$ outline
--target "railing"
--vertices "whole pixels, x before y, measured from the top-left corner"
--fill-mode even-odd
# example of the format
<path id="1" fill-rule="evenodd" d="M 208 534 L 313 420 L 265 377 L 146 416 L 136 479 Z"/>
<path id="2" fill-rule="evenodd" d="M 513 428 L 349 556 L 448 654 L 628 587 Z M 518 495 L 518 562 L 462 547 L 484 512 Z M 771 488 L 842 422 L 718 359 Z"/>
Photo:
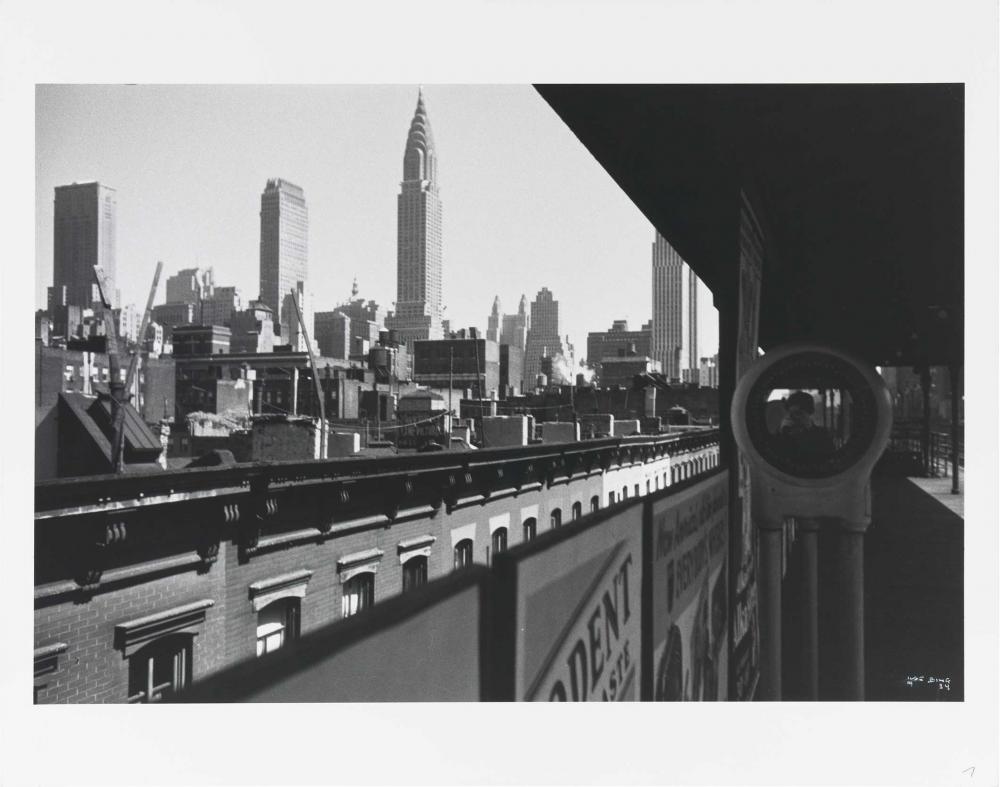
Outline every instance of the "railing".
<path id="1" fill-rule="evenodd" d="M 920 425 L 907 424 L 894 424 L 887 452 L 899 455 L 908 455 L 911 459 L 911 464 L 918 465 L 926 477 L 947 477 L 951 476 L 952 458 L 952 441 L 950 432 L 930 431 L 927 437 Z M 957 447 L 959 468 L 964 468 L 964 435 L 960 433 Z"/>

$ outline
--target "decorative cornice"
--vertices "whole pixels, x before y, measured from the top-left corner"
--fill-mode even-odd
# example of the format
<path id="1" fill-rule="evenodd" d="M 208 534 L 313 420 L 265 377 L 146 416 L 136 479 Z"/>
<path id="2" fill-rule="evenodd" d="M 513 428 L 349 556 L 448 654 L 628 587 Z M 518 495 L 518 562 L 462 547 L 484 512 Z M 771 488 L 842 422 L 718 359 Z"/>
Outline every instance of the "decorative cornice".
<path id="1" fill-rule="evenodd" d="M 68 650 L 68 643 L 58 642 L 34 649 L 34 678 L 36 687 L 43 685 L 47 677 L 57 671 L 59 656 Z"/>
<path id="2" fill-rule="evenodd" d="M 201 600 L 121 623 L 115 626 L 115 647 L 124 651 L 125 657 L 129 656 L 149 642 L 157 638 L 171 634 L 180 633 L 196 634 L 198 628 L 204 623 L 208 608 L 214 606 L 214 600 L 210 599 Z"/>
<path id="3" fill-rule="evenodd" d="M 403 540 L 398 543 L 397 548 L 399 552 L 409 551 L 433 544 L 436 540 L 436 536 L 428 534 L 412 538 Z"/>
<path id="4" fill-rule="evenodd" d="M 149 478 L 155 492 L 169 493 L 161 505 L 133 505 L 141 491 L 134 476 L 64 479 L 36 484 L 36 603 L 48 604 L 61 595 L 98 592 L 111 582 L 137 582 L 152 571 L 207 571 L 220 556 L 222 544 L 232 541 L 238 546 L 237 559 L 243 564 L 259 553 L 310 542 L 319 543 L 346 533 L 384 527 L 406 520 L 435 516 L 441 508 L 448 512 L 530 492 L 639 463 L 662 462 L 673 482 L 717 467 L 718 433 L 705 431 L 678 437 L 612 438 L 557 445 L 536 445 L 459 454 L 446 453 L 367 459 L 238 466 L 162 472 Z M 707 461 L 692 463 L 683 460 L 708 455 Z M 693 465 L 682 473 L 680 464 Z"/>
<path id="5" fill-rule="evenodd" d="M 385 551 L 376 548 L 366 550 L 342 556 L 337 562 L 338 570 L 342 570 L 351 568 L 357 565 L 374 561 L 379 560 L 383 557 Z"/>
<path id="6" fill-rule="evenodd" d="M 306 587 L 313 573 L 311 569 L 302 569 L 252 583 L 248 587 L 248 595 L 255 612 L 259 611 L 274 601 L 286 597 L 296 597 L 301 598 L 305 596 Z"/>
<path id="7" fill-rule="evenodd" d="M 311 578 L 313 571 L 309 569 L 302 569 L 271 578 L 260 580 L 249 585 L 249 594 L 251 599 L 258 595 L 267 592 L 271 592 L 307 582 Z"/>

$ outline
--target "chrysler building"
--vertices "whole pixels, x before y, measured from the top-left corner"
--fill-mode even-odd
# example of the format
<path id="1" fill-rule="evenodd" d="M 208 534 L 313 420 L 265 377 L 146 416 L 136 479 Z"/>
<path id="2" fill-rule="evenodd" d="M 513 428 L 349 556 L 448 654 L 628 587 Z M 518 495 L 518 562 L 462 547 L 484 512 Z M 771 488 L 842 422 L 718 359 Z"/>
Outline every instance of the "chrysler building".
<path id="1" fill-rule="evenodd" d="M 407 341 L 442 338 L 442 260 L 441 205 L 438 192 L 437 161 L 432 133 L 421 90 L 409 130 L 403 160 L 403 178 L 398 199 L 397 262 L 397 297 L 394 311 L 387 321 L 388 327 L 398 330 L 401 338 Z"/>

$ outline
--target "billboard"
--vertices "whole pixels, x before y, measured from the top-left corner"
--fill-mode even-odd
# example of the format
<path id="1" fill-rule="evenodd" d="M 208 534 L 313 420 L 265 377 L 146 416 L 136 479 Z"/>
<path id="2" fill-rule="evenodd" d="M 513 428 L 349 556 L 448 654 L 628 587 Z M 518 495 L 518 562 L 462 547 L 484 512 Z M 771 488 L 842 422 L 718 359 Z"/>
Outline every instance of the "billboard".
<path id="1" fill-rule="evenodd" d="M 745 456 L 737 450 L 735 455 L 737 475 L 734 480 L 736 498 L 733 502 L 734 536 L 731 555 L 732 601 L 733 612 L 731 633 L 733 668 L 733 700 L 748 700 L 753 698 L 759 674 L 759 639 L 757 627 L 756 534 L 751 517 L 751 494 L 749 465 Z M 741 189 L 740 196 L 738 332 L 736 358 L 736 383 L 758 356 L 759 305 L 765 243 L 763 233 L 746 194 Z"/>
<path id="2" fill-rule="evenodd" d="M 728 473 L 721 472 L 682 491 L 652 501 L 649 571 L 652 662 L 652 699 L 657 701 L 724 700 L 728 698 L 729 631 L 728 608 L 729 482 Z"/>
<path id="3" fill-rule="evenodd" d="M 627 701 L 639 699 L 641 635 L 642 504 L 604 515 L 598 514 L 591 524 L 551 531 L 526 548 L 505 555 L 512 584 L 513 626 L 509 629 L 514 639 L 513 699 L 529 701 Z"/>

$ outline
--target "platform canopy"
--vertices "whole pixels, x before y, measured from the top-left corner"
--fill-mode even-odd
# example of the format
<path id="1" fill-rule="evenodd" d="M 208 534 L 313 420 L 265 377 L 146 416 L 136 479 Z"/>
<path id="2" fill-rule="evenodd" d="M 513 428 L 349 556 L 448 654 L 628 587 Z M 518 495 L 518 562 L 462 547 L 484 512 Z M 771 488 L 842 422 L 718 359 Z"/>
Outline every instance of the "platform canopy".
<path id="1" fill-rule="evenodd" d="M 720 308 L 735 308 L 738 281 L 738 212 L 740 189 L 749 194 L 767 237 L 761 296 L 760 343 L 764 348 L 797 337 L 835 343 L 881 365 L 962 362 L 964 89 L 962 85 L 537 85 L 536 89 L 665 238 L 673 245 L 712 290 Z"/>

